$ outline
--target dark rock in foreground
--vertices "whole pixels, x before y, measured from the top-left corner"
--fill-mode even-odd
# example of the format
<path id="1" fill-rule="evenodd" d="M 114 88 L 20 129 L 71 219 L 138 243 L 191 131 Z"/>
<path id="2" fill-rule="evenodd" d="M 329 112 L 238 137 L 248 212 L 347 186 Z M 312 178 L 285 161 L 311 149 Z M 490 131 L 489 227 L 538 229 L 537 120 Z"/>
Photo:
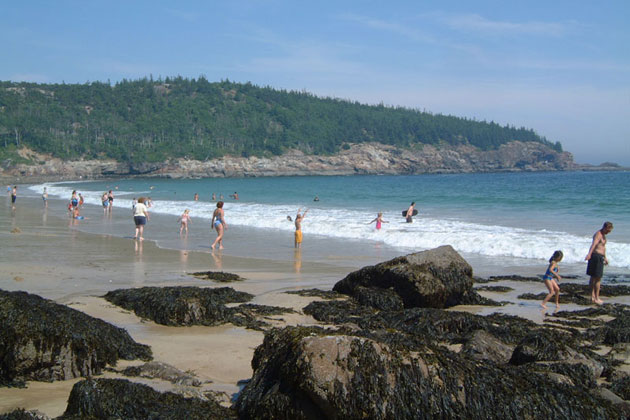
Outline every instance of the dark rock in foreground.
<path id="1" fill-rule="evenodd" d="M 159 324 L 172 326 L 195 325 L 215 326 L 230 322 L 235 325 L 260 330 L 269 325 L 258 319 L 259 316 L 278 315 L 292 311 L 291 309 L 249 304 L 230 307 L 226 304 L 247 302 L 252 299 L 253 295 L 243 292 L 239 292 L 229 287 L 217 288 L 177 287 L 145 287 L 133 289 L 120 289 L 108 292 L 103 298 L 128 310 L 133 310 L 138 316 L 150 319 Z"/>
<path id="2" fill-rule="evenodd" d="M 199 279 L 206 280 L 210 280 L 218 282 L 224 282 L 222 283 L 237 281 L 243 281 L 244 279 L 236 274 L 221 272 L 208 271 L 206 272 L 196 272 L 191 274 Z"/>
<path id="3" fill-rule="evenodd" d="M 115 365 L 118 359 L 132 360 L 136 359 L 151 360 L 151 351 L 148 346 L 135 343 L 125 330 L 117 327 L 73 309 L 35 295 L 24 292 L 9 292 L 0 290 L 0 385 L 18 385 L 27 380 L 45 381 L 62 380 L 83 376 L 99 374 L 107 364 Z"/>
<path id="4" fill-rule="evenodd" d="M 379 419 L 483 418 L 488 419 L 523 418 L 620 418 L 620 412 L 609 403 L 593 395 L 584 387 L 559 383 L 531 368 L 480 362 L 435 344 L 415 344 L 404 350 L 392 339 L 367 338 L 359 332 L 325 330 L 320 328 L 289 327 L 281 330 L 273 329 L 267 332 L 263 344 L 257 348 L 252 364 L 254 371 L 253 378 L 241 393 L 235 406 L 241 418 L 307 419 L 330 418 L 358 419 L 362 418 Z M 382 330 L 381 337 L 397 334 Z"/>
<path id="5" fill-rule="evenodd" d="M 81 381 L 74 385 L 69 398 L 66 411 L 59 419 L 77 420 L 82 419 L 126 419 L 130 420 L 159 419 L 232 419 L 236 418 L 233 411 L 220 405 L 214 401 L 206 401 L 194 398 L 186 398 L 170 392 L 161 393 L 148 386 L 119 379 L 96 379 Z"/>
<path id="6" fill-rule="evenodd" d="M 490 302 L 477 294 L 473 289 L 472 268 L 451 246 L 447 245 L 435 249 L 399 257 L 373 266 L 365 267 L 348 275 L 334 286 L 333 290 L 338 292 L 356 297 L 361 291 L 360 287 L 369 288 L 390 289 L 401 298 L 405 308 L 420 307 L 443 308 L 454 306 L 460 304 L 477 304 Z M 385 309 L 379 304 L 379 309 Z M 399 306 L 394 301 L 394 306 Z"/>
<path id="7" fill-rule="evenodd" d="M 23 409 L 18 409 L 11 412 L 4 414 L 0 414 L 0 420 L 51 420 L 48 416 L 35 411 L 27 411 Z"/>

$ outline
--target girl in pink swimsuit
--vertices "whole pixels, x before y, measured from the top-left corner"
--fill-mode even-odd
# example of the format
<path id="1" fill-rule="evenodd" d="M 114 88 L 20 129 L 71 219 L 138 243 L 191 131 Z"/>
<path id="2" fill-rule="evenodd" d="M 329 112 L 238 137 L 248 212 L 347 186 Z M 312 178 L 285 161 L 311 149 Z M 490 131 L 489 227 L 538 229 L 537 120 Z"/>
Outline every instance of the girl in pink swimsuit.
<path id="1" fill-rule="evenodd" d="M 388 223 L 388 222 L 383 220 L 382 217 L 382 212 L 379 212 L 376 218 L 367 224 L 370 224 L 376 222 L 376 229 L 379 230 L 381 229 L 382 225 L 382 223 Z"/>
<path id="2" fill-rule="evenodd" d="M 180 236 L 185 229 L 186 236 L 188 232 L 188 223 L 191 222 L 191 218 L 189 215 L 190 210 L 186 209 L 179 219 L 181 223 L 180 230 Z"/>

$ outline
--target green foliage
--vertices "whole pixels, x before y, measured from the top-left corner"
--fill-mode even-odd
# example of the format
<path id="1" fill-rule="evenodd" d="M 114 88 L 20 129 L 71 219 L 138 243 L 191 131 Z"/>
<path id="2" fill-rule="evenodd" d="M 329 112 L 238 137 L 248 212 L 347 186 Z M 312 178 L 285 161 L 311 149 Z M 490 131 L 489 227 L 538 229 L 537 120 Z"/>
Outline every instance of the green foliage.
<path id="1" fill-rule="evenodd" d="M 36 151 L 66 159 L 107 157 L 122 161 L 159 161 L 179 157 L 207 160 L 228 154 L 242 156 L 260 156 L 279 155 L 293 147 L 312 154 L 331 154 L 345 148 L 344 144 L 375 141 L 400 147 L 420 147 L 424 144 L 471 144 L 487 151 L 513 140 L 542 142 L 559 151 L 563 149 L 559 142 L 553 144 L 530 129 L 512 127 L 398 107 L 372 106 L 331 98 L 320 98 L 305 92 L 288 91 L 226 81 L 211 83 L 204 78 L 194 79 L 176 77 L 163 80 L 144 79 L 132 81 L 124 80 L 114 85 L 98 82 L 82 84 L 45 84 L 0 82 L 0 158 L 11 148 L 27 146 Z"/>

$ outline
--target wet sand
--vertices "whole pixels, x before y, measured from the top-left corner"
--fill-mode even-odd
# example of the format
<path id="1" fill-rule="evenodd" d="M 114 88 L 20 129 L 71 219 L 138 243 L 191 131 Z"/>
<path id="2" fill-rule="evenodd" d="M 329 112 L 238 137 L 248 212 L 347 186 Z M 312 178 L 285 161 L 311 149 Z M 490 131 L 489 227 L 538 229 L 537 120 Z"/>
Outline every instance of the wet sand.
<path id="1" fill-rule="evenodd" d="M 77 229 L 81 224 L 128 223 L 130 235 L 133 229 L 127 208 L 120 215 L 116 209 L 111 223 L 102 217 L 102 209 L 86 208 L 83 213 L 88 219 L 76 222 L 68 218 L 61 200 L 50 200 L 48 211 L 43 209 L 41 199 L 19 197 L 15 212 L 8 201 L 0 206 L 0 239 L 3 243 L 0 264 L 0 288 L 13 291 L 22 290 L 52 299 L 127 330 L 135 341 L 151 346 L 155 360 L 167 363 L 183 371 L 193 372 L 204 383 L 201 389 L 225 392 L 227 401 L 239 390 L 238 382 L 250 378 L 252 373 L 250 365 L 254 350 L 262 341 L 263 333 L 229 325 L 214 327 L 168 327 L 139 319 L 136 315 L 111 304 L 100 297 L 110 290 L 132 287 L 186 285 L 209 287 L 229 287 L 255 295 L 254 303 L 292 308 L 298 313 L 273 317 L 272 324 L 279 326 L 314 324 L 314 319 L 301 313 L 302 308 L 315 299 L 284 293 L 290 290 L 317 288 L 328 290 L 348 273 L 360 267 L 378 262 L 373 257 L 347 258 L 342 255 L 330 264 L 302 259 L 299 252 L 291 251 L 285 260 L 237 257 L 229 255 L 229 250 L 220 252 L 162 249 L 149 240 L 141 242 L 105 233 L 84 233 Z M 27 389 L 0 388 L 0 414 L 16 408 L 37 409 L 50 416 L 59 416 L 65 409 L 70 390 L 79 379 L 49 383 L 30 382 Z M 515 289 L 508 293 L 482 292 L 484 296 L 495 300 L 513 302 L 505 307 L 459 307 L 451 309 L 486 314 L 497 311 L 517 315 L 540 322 L 555 309 L 551 303 L 545 312 L 536 301 L 517 301 L 516 296 L 525 292 L 539 293 L 545 290 L 542 284 L 518 282 L 500 282 Z M 225 284 L 199 280 L 189 274 L 198 271 L 223 271 L 237 274 L 247 280 Z M 533 276 L 539 274 L 539 266 L 495 267 L 496 271 L 485 273 L 491 268 L 484 264 L 481 270 L 484 275 L 519 274 Z M 170 384 L 147 380 L 134 379 L 162 390 L 169 389 Z M 159 218 L 151 219 L 145 237 L 150 238 L 151 223 L 159 223 Z M 117 369 L 143 362 L 119 362 Z M 103 375 L 107 377 L 122 376 L 111 370 Z M 562 309 L 578 309 L 578 305 L 565 305 Z"/>

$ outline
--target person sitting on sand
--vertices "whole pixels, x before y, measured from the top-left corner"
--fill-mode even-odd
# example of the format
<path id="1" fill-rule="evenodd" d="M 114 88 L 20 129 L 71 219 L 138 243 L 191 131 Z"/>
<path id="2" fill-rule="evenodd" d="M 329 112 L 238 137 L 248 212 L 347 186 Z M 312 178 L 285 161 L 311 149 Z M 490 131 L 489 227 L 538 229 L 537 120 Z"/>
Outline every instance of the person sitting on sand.
<path id="1" fill-rule="evenodd" d="M 188 234 L 188 223 L 191 222 L 191 218 L 189 214 L 190 210 L 189 209 L 185 209 L 184 213 L 180 216 L 179 220 L 181 224 L 180 229 L 180 236 L 184 230 L 186 235 Z"/>
<path id="2" fill-rule="evenodd" d="M 301 223 L 305 217 L 305 216 L 308 211 L 308 209 L 306 210 L 302 213 L 300 213 L 301 209 L 300 207 L 297 212 L 295 219 L 295 225 L 294 244 L 295 248 L 301 248 L 301 244 L 303 239 L 303 237 L 301 229 Z"/>
<path id="3" fill-rule="evenodd" d="M 555 294 L 555 299 L 556 309 L 559 308 L 559 284 L 558 284 L 561 279 L 561 277 L 558 273 L 559 268 L 558 263 L 562 260 L 563 256 L 563 252 L 557 249 L 549 260 L 549 264 L 547 269 L 543 277 L 543 280 L 549 291 L 549 292 L 541 304 L 542 308 L 546 308 L 546 304 Z"/>
<path id="4" fill-rule="evenodd" d="M 377 214 L 377 218 L 373 219 L 372 221 L 367 224 L 370 224 L 376 222 L 376 229 L 379 230 L 381 229 L 382 223 L 388 223 L 388 221 L 384 221 L 382 218 L 382 212 L 380 212 Z"/>

